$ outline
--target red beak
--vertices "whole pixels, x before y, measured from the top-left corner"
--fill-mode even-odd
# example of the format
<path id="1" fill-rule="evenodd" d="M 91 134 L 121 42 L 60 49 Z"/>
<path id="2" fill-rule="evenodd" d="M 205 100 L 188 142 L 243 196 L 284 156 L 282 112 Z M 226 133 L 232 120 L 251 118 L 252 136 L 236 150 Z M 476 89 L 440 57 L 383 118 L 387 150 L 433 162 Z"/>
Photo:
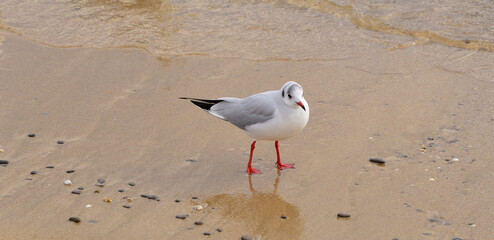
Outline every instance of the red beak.
<path id="1" fill-rule="evenodd" d="M 306 111 L 305 107 L 301 101 L 296 103 L 304 110 L 305 111 Z"/>

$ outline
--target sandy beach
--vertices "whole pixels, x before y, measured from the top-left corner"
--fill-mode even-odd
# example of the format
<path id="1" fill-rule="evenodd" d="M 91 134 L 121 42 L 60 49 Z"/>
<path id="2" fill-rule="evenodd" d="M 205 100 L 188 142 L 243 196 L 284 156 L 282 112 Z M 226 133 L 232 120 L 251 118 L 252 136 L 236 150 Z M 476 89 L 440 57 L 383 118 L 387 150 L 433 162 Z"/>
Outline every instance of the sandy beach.
<path id="1" fill-rule="evenodd" d="M 64 9 L 75 14 L 62 31 L 55 18 L 43 21 L 52 31 L 41 31 L 29 9 L 22 14 L 12 12 L 16 6 L 28 7 L 29 1 L 8 2 L 0 3 L 0 117 L 0 159 L 9 162 L 0 166 L 0 239 L 239 239 L 243 234 L 259 239 L 486 239 L 494 237 L 494 76 L 494 54 L 490 48 L 493 39 L 469 34 L 463 39 L 440 28 L 436 34 L 460 42 L 466 39 L 477 47 L 449 44 L 415 35 L 356 26 L 343 3 L 332 4 L 333 8 L 294 1 L 270 2 L 236 1 L 217 4 L 196 3 L 193 7 L 171 1 L 119 1 L 113 4 L 102 1 L 84 1 L 66 6 L 50 5 L 38 13 L 55 12 L 64 17 Z M 273 142 L 258 141 L 252 165 L 263 174 L 248 176 L 246 170 L 251 140 L 243 131 L 206 113 L 180 97 L 214 98 L 227 96 L 244 97 L 263 91 L 280 89 L 287 80 L 301 83 L 311 111 L 309 123 L 301 134 L 280 143 L 282 161 L 296 164 L 296 168 L 280 171 L 275 168 L 276 154 Z M 384 166 L 369 162 L 370 157 L 385 159 Z M 105 8 L 114 18 L 97 15 Z M 350 214 L 350 218 L 337 218 L 338 213 Z M 176 219 L 178 214 L 188 214 L 186 219 Z M 78 224 L 69 220 L 72 216 L 81 220 Z"/>

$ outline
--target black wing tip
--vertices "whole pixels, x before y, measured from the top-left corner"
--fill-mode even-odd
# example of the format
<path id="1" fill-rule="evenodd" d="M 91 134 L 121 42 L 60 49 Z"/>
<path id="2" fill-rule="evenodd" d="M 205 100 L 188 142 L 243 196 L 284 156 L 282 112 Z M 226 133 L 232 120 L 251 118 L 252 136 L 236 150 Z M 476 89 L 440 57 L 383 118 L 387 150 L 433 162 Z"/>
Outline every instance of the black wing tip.
<path id="1" fill-rule="evenodd" d="M 192 103 L 201 108 L 208 111 L 212 108 L 211 107 L 218 103 L 225 101 L 223 100 L 218 99 L 214 100 L 202 99 L 183 97 L 179 97 L 179 99 L 181 99 L 190 100 Z"/>

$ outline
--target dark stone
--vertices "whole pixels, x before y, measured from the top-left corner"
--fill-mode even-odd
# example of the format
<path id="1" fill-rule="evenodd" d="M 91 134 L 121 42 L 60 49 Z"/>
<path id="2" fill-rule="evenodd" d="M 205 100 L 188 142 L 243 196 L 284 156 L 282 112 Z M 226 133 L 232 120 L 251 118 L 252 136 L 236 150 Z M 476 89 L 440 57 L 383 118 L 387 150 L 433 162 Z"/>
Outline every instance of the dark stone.
<path id="1" fill-rule="evenodd" d="M 198 225 L 203 225 L 203 222 L 201 221 L 195 221 L 195 223 L 193 224 Z"/>
<path id="2" fill-rule="evenodd" d="M 140 196 L 144 198 L 148 198 L 148 195 L 146 194 L 141 194 Z"/>
<path id="3" fill-rule="evenodd" d="M 288 219 L 288 217 L 283 215 L 284 216 L 279 217 L 282 219 Z"/>
<path id="4" fill-rule="evenodd" d="M 74 190 L 73 189 L 72 194 L 81 194 L 81 191 L 79 190 Z"/>
<path id="5" fill-rule="evenodd" d="M 242 235 L 241 238 L 241 240 L 254 240 L 254 238 L 248 235 Z"/>
<path id="6" fill-rule="evenodd" d="M 337 215 L 337 219 L 338 218 L 346 219 L 351 217 L 351 215 L 347 213 L 338 213 Z"/>
<path id="7" fill-rule="evenodd" d="M 9 161 L 5 160 L 0 160 L 0 165 L 6 165 L 10 162 Z"/>
<path id="8" fill-rule="evenodd" d="M 135 186 L 135 183 L 133 182 L 129 182 L 128 185 L 133 186 Z"/>
<path id="9" fill-rule="evenodd" d="M 66 173 L 74 173 L 76 171 L 74 170 L 67 170 Z"/>
<path id="10" fill-rule="evenodd" d="M 118 192 L 125 192 L 125 190 L 123 189 L 119 189 Z"/>
<path id="11" fill-rule="evenodd" d="M 180 219 L 185 219 L 190 215 L 186 214 L 180 214 L 175 216 L 177 217 L 175 218 Z"/>
<path id="12" fill-rule="evenodd" d="M 25 180 L 27 180 L 31 181 L 33 179 L 31 178 L 25 178 Z"/>
<path id="13" fill-rule="evenodd" d="M 29 174 L 35 175 L 39 172 L 35 171 L 31 171 L 31 173 Z"/>
<path id="14" fill-rule="evenodd" d="M 178 203 L 182 201 L 180 199 L 176 199 L 175 202 Z"/>
<path id="15" fill-rule="evenodd" d="M 51 169 L 55 168 L 53 167 L 55 166 L 46 166 L 46 168 Z"/>
<path id="16" fill-rule="evenodd" d="M 36 136 L 36 135 L 32 133 L 27 135 L 29 136 L 27 137 L 31 137 L 32 138 Z"/>
<path id="17" fill-rule="evenodd" d="M 78 187 L 78 190 L 82 190 L 81 191 L 85 189 L 82 187 Z"/>
<path id="18" fill-rule="evenodd" d="M 160 201 L 158 196 L 154 195 L 148 195 L 147 198 L 151 200 L 153 200 Z"/>
<path id="19" fill-rule="evenodd" d="M 103 184 L 106 182 L 105 179 L 100 178 L 96 181 L 98 181 L 98 183 Z"/>
<path id="20" fill-rule="evenodd" d="M 370 158 L 369 161 L 373 163 L 375 163 L 379 165 L 383 165 L 387 162 L 383 159 L 379 158 Z"/>
<path id="21" fill-rule="evenodd" d="M 224 230 L 221 228 L 217 228 L 216 231 L 218 232 L 222 232 Z"/>
<path id="22" fill-rule="evenodd" d="M 192 159 L 188 159 L 185 161 L 190 162 L 197 162 L 197 160 Z"/>
<path id="23" fill-rule="evenodd" d="M 128 204 L 122 206 L 125 208 L 131 208 L 131 205 L 126 205 Z"/>
<path id="24" fill-rule="evenodd" d="M 70 221 L 77 223 L 81 222 L 81 219 L 77 217 L 70 217 L 69 220 Z"/>
<path id="25" fill-rule="evenodd" d="M 191 198 L 197 200 L 199 198 L 195 196 Z"/>
<path id="26" fill-rule="evenodd" d="M 464 240 L 461 238 L 456 237 L 451 240 Z"/>
<path id="27" fill-rule="evenodd" d="M 203 234 L 207 236 L 211 235 L 211 232 L 204 232 Z"/>
<path id="28" fill-rule="evenodd" d="M 64 144 L 64 141 L 58 140 L 57 143 L 60 144 Z"/>

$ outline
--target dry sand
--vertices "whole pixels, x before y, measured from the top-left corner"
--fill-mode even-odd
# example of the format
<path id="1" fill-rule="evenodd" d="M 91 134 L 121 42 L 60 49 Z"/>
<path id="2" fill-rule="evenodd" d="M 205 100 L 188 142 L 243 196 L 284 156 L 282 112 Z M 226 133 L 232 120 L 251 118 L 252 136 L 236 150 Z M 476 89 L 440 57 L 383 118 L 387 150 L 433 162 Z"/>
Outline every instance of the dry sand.
<path id="1" fill-rule="evenodd" d="M 487 239 L 494 236 L 494 136 L 494 69 L 494 55 L 490 52 L 468 50 L 434 44 L 417 45 L 391 50 L 380 41 L 352 50 L 351 45 L 360 43 L 343 43 L 333 59 L 268 59 L 262 60 L 194 55 L 159 59 L 140 49 L 56 48 L 30 40 L 5 28 L 0 33 L 0 148 L 4 150 L 0 159 L 10 161 L 7 166 L 0 166 L 0 239 L 238 239 L 246 233 L 258 239 L 425 239 Z M 300 82 L 312 110 L 309 123 L 303 133 L 281 143 L 282 161 L 296 163 L 296 169 L 276 171 L 274 142 L 258 142 L 253 165 L 264 173 L 250 177 L 245 172 L 251 140 L 240 130 L 205 113 L 188 102 L 177 98 L 181 96 L 211 98 L 225 96 L 243 97 L 262 91 L 277 89 L 290 80 Z M 386 166 L 378 166 L 367 161 L 371 157 L 385 158 Z M 143 199 L 140 194 L 156 194 L 161 201 Z M 98 177 L 107 180 L 104 187 L 96 187 Z M 340 212 L 351 214 L 348 220 L 336 218 Z M 190 214 L 186 220 L 175 219 L 176 214 Z M 67 220 L 74 216 L 82 220 L 78 225 Z M 77 187 L 83 187 L 82 195 L 71 194 Z M 204 226 L 193 225 L 196 220 L 204 221 Z M 63 181 L 72 180 L 72 186 L 64 186 Z M 199 211 L 193 209 L 197 204 L 205 208 Z M 128 203 L 124 196 L 132 198 L 134 202 Z M 133 188 L 127 182 L 136 182 Z"/>

